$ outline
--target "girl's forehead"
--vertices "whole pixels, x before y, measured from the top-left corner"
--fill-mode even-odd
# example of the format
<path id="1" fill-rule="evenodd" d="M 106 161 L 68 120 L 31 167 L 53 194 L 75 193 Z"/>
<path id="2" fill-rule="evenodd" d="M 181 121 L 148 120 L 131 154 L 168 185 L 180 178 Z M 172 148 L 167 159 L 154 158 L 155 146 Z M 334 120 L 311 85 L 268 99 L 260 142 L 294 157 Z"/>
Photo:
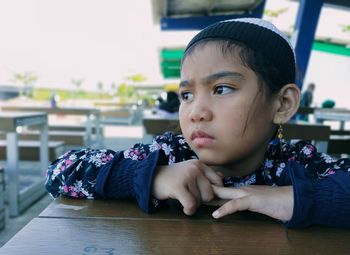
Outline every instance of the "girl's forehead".
<path id="1" fill-rule="evenodd" d="M 196 45 L 194 47 L 189 53 L 185 55 L 183 63 L 188 62 L 188 64 L 199 61 L 205 61 L 205 63 L 209 63 L 214 62 L 219 60 L 226 64 L 243 65 L 242 60 L 240 57 L 240 49 L 238 46 L 233 48 L 227 49 L 224 48 L 223 45 L 217 42 L 213 41 L 214 42 L 208 42 Z"/>
<path id="2" fill-rule="evenodd" d="M 251 71 L 247 66 L 243 65 L 241 58 L 240 58 L 238 50 L 230 51 L 224 51 L 221 47 L 216 44 L 212 42 L 208 43 L 197 45 L 186 55 L 183 61 L 181 68 L 181 74 L 182 78 L 187 78 L 183 76 L 190 76 L 196 73 L 205 72 L 232 71 L 244 73 Z"/>

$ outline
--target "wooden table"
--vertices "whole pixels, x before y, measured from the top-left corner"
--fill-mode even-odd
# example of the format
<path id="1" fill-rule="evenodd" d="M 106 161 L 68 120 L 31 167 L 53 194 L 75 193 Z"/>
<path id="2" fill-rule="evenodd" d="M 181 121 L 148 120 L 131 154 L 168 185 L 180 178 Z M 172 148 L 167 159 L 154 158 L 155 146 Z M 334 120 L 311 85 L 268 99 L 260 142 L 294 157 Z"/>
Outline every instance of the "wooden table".
<path id="1" fill-rule="evenodd" d="M 345 123 L 346 121 L 350 121 L 350 110 L 346 109 L 333 109 L 335 108 L 330 109 L 324 108 L 326 109 L 318 109 L 314 111 L 315 118 L 317 122 L 322 123 L 327 120 L 334 121 L 339 121 L 340 123 L 340 130 L 344 130 L 345 128 Z"/>
<path id="2" fill-rule="evenodd" d="M 20 111 L 18 112 L 28 111 L 35 112 L 33 111 L 44 112 L 48 114 L 52 114 L 79 115 L 83 115 L 87 117 L 87 120 L 85 128 L 86 132 L 86 137 L 87 145 L 90 145 L 92 141 L 92 126 L 95 125 L 96 135 L 96 143 L 100 145 L 101 139 L 100 114 L 100 110 L 93 108 L 79 107 L 81 108 L 75 107 L 62 107 L 40 106 L 32 106 L 24 105 L 26 106 L 19 105 L 21 106 L 9 105 L 5 105 L 1 107 L 3 111 Z"/>
<path id="3" fill-rule="evenodd" d="M 10 212 L 10 216 L 17 216 L 21 210 L 22 210 L 32 202 L 38 198 L 32 195 L 39 188 L 37 183 L 23 191 L 19 191 L 19 159 L 18 136 L 17 130 L 25 126 L 30 126 L 34 125 L 39 127 L 40 133 L 40 161 L 41 175 L 44 181 L 45 174 L 48 164 L 48 134 L 47 115 L 46 113 L 14 112 L 0 112 L 0 131 L 6 132 L 6 140 L 7 144 L 6 149 L 7 156 L 6 163 L 6 171 L 8 176 L 7 187 L 7 192 L 9 196 Z M 38 184 L 43 185 L 43 181 Z M 19 202 L 23 200 L 23 204 Z"/>
<path id="4" fill-rule="evenodd" d="M 262 215 L 246 212 L 241 212 L 227 217 L 221 220 L 213 220 L 210 215 L 215 208 L 203 205 L 195 215 L 190 217 L 184 215 L 179 204 L 175 202 L 169 203 L 157 213 L 150 215 L 142 213 L 134 201 L 122 200 L 118 201 L 88 200 L 81 200 L 62 198 L 55 201 L 36 218 L 27 225 L 0 249 L 0 254 L 63 254 L 189 254 L 348 254 L 350 247 L 350 230 L 339 229 L 314 226 L 306 229 L 294 230 L 286 229 L 282 224 Z"/>

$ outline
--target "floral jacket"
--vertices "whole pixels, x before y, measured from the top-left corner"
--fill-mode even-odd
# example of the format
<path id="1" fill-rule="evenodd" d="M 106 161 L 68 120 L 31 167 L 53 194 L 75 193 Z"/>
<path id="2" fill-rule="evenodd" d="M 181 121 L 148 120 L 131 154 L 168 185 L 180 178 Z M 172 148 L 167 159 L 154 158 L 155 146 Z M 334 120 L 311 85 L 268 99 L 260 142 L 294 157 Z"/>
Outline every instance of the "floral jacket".
<path id="1" fill-rule="evenodd" d="M 136 199 L 140 208 L 147 213 L 153 213 L 159 205 L 157 199 L 153 198 L 151 193 L 153 176 L 157 165 L 166 165 L 197 158 L 196 154 L 191 150 L 182 136 L 168 132 L 155 138 L 152 144 L 137 144 L 127 150 L 122 151 L 86 149 L 68 151 L 53 162 L 48 168 L 45 186 L 49 193 L 55 198 L 61 195 L 78 198 L 115 198 L 132 197 Z M 249 175 L 241 177 L 224 177 L 224 186 L 235 187 L 246 185 L 262 185 L 279 186 L 292 185 L 294 193 L 294 207 L 292 219 L 286 223 L 287 227 L 304 227 L 314 224 L 319 224 L 338 227 L 350 227 L 350 159 L 347 158 L 336 160 L 326 154 L 317 152 L 315 147 L 309 143 L 302 141 L 294 144 L 284 143 L 269 146 L 262 164 L 256 171 Z"/>

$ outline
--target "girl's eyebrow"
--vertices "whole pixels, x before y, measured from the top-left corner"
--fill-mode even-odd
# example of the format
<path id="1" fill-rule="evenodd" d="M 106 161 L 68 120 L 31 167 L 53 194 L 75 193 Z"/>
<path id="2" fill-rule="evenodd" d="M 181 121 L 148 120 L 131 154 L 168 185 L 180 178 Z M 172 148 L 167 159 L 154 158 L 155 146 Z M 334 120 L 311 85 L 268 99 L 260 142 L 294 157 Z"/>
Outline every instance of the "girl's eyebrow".
<path id="1" fill-rule="evenodd" d="M 217 73 L 211 74 L 207 76 L 202 79 L 203 84 L 209 84 L 215 81 L 223 78 L 227 78 L 232 79 L 237 81 L 241 81 L 245 80 L 245 78 L 241 73 L 237 72 L 226 71 L 222 71 Z M 191 85 L 191 84 L 188 80 L 184 80 L 180 82 L 179 87 L 187 87 Z"/>
<path id="2" fill-rule="evenodd" d="M 245 77 L 240 73 L 239 72 L 223 71 L 224 72 L 220 72 L 208 75 L 208 76 L 203 78 L 202 80 L 204 84 L 210 84 L 210 83 L 223 78 L 227 78 L 239 81 L 245 80 Z"/>
<path id="3" fill-rule="evenodd" d="M 185 80 L 183 82 L 182 80 L 179 84 L 180 89 L 182 87 L 188 87 L 190 85 L 189 81 Z"/>

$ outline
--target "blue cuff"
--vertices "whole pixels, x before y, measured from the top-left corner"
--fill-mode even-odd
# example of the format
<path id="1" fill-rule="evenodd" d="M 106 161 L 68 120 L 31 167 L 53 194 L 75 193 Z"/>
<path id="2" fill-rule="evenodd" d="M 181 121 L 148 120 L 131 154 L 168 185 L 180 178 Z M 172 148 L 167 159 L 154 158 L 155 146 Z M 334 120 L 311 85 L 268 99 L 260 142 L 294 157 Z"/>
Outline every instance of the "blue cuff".
<path id="1" fill-rule="evenodd" d="M 115 162 L 118 162 L 123 155 L 122 153 L 118 152 L 116 152 L 112 160 L 108 162 L 100 168 L 96 178 L 96 183 L 94 189 L 95 193 L 100 197 L 107 198 L 106 194 L 105 193 L 105 185 L 111 171 L 111 170 L 115 164 Z"/>
<path id="2" fill-rule="evenodd" d="M 289 169 L 289 174 L 292 181 L 294 194 L 294 204 L 293 215 L 290 221 L 286 223 L 286 226 L 290 228 L 301 228 L 316 224 L 334 227 L 345 228 L 350 228 L 350 174 L 341 170 L 322 178 L 315 177 L 311 177 L 308 171 L 302 166 L 295 162 L 293 162 Z"/>
<path id="3" fill-rule="evenodd" d="M 315 192 L 311 181 L 311 177 L 307 171 L 304 166 L 301 165 L 294 161 L 288 161 L 288 172 L 293 188 L 294 200 L 293 217 L 285 224 L 289 228 L 301 228 L 306 227 L 311 225 L 312 223 L 311 219 L 313 218 L 314 196 Z"/>
<path id="4" fill-rule="evenodd" d="M 152 190 L 154 174 L 156 169 L 157 164 L 159 155 L 159 151 L 157 150 L 148 155 L 147 160 L 138 161 L 137 171 L 135 171 L 134 178 L 134 186 L 135 196 L 137 200 L 139 206 L 143 211 L 147 213 L 151 213 L 156 210 L 159 201 L 152 197 Z"/>
<path id="5" fill-rule="evenodd" d="M 159 151 L 155 151 L 149 154 L 147 158 L 139 161 L 138 160 L 126 159 L 123 157 L 123 153 L 122 151 L 115 154 L 113 159 L 101 168 L 96 179 L 95 192 L 100 196 L 107 198 L 136 198 L 138 205 L 144 212 L 149 213 L 153 212 L 157 206 L 157 200 L 151 197 L 152 186 L 154 174 L 157 164 L 159 153 Z"/>

